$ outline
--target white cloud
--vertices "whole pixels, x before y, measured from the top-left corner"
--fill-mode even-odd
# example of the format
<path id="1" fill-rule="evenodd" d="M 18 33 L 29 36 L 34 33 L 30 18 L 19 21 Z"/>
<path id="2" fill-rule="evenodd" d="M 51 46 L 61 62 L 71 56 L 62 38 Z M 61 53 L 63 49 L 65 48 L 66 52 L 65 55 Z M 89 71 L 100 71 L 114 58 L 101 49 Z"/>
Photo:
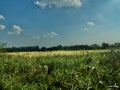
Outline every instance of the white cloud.
<path id="1" fill-rule="evenodd" d="M 81 7 L 83 3 L 84 0 L 38 0 L 34 2 L 34 4 L 39 6 L 43 9 L 46 7 L 52 8 L 53 7 L 61 8 L 62 7 Z"/>
<path id="2" fill-rule="evenodd" d="M 53 38 L 57 36 L 58 36 L 58 34 L 54 32 L 49 32 L 51 33 L 46 33 L 48 34 L 44 35 L 44 37 L 48 37 Z"/>
<path id="3" fill-rule="evenodd" d="M 54 32 L 52 32 L 50 33 L 54 36 L 58 36 L 58 34 Z"/>
<path id="4" fill-rule="evenodd" d="M 10 32 L 9 30 L 8 34 L 13 34 L 20 35 L 23 30 L 20 26 L 16 25 L 13 25 L 13 31 Z"/>
<path id="5" fill-rule="evenodd" d="M 90 21 L 88 21 L 86 25 L 89 27 L 91 27 L 95 26 L 95 23 Z"/>
<path id="6" fill-rule="evenodd" d="M 21 27 L 17 25 L 13 25 L 13 29 L 16 31 L 22 31 L 22 28 Z"/>
<path id="7" fill-rule="evenodd" d="M 85 24 L 84 23 L 82 29 L 83 31 L 87 31 L 96 25 L 95 24 L 95 23 L 91 21 L 89 21 Z"/>
<path id="8" fill-rule="evenodd" d="M 47 5 L 47 3 L 38 1 L 34 2 L 34 4 L 40 6 L 43 10 Z"/>
<path id="9" fill-rule="evenodd" d="M 7 27 L 5 25 L 0 25 L 0 30 L 3 30 Z"/>
<path id="10" fill-rule="evenodd" d="M 6 18 L 4 16 L 0 14 L 0 20 L 4 20 Z"/>

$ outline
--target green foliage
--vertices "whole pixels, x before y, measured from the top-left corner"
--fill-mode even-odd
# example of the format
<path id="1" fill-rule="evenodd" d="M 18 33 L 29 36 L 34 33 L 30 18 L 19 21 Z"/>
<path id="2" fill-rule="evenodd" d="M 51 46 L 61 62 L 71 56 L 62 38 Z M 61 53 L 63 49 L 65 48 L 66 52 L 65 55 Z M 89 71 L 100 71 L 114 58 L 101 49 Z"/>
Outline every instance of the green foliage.
<path id="1" fill-rule="evenodd" d="M 2 52 L 6 52 L 7 51 L 5 47 L 6 47 L 6 43 L 1 43 L 0 41 L 0 54 Z"/>
<path id="2" fill-rule="evenodd" d="M 120 52 L 114 51 L 110 51 L 112 52 L 102 53 L 98 53 L 82 55 L 62 55 L 50 56 L 30 57 L 32 58 L 17 56 L 12 56 L 4 54 L 0 54 L 0 90 L 119 90 L 120 88 Z"/>

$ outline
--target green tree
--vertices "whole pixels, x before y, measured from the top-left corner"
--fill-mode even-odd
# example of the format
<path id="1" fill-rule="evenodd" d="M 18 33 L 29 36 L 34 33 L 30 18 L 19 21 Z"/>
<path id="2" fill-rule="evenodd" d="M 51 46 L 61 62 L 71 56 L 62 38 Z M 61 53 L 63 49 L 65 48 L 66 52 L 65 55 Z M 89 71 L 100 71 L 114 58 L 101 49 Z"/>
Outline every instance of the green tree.
<path id="1" fill-rule="evenodd" d="M 5 52 L 6 50 L 6 48 L 5 48 L 7 44 L 5 43 L 1 43 L 0 41 L 0 52 Z"/>
<path id="2" fill-rule="evenodd" d="M 109 48 L 109 44 L 104 42 L 103 42 L 101 46 L 102 50 L 103 49 Z"/>

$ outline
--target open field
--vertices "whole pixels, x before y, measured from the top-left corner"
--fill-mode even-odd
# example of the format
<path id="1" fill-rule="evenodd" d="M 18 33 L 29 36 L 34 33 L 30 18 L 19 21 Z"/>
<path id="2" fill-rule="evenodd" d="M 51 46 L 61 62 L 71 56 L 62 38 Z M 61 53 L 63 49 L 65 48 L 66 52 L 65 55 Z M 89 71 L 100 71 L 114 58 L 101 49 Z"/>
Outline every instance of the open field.
<path id="1" fill-rule="evenodd" d="M 6 53 L 0 53 L 0 90 L 119 90 L 120 88 L 120 53 L 119 51 L 101 50 L 92 50 L 88 51 L 63 51 L 43 52 L 26 52 Z"/>
<path id="2" fill-rule="evenodd" d="M 84 55 L 89 54 L 93 54 L 97 53 L 95 54 L 100 53 L 110 52 L 110 50 L 82 50 L 80 51 L 53 51 L 39 52 L 19 52 L 7 53 L 7 55 L 17 56 L 28 57 L 34 57 L 47 56 L 58 56 L 56 55 L 61 56 L 63 55 L 64 56 L 79 55 Z"/>

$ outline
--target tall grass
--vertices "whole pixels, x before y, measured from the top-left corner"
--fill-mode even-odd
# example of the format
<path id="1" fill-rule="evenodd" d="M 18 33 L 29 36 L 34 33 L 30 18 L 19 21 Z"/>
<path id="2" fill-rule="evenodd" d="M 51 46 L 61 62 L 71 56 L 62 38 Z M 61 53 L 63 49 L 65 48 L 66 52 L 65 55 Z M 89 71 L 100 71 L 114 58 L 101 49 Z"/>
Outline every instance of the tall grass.
<path id="1" fill-rule="evenodd" d="M 31 55 L 25 55 L 25 53 L 21 55 L 19 54 L 14 55 L 8 54 L 0 54 L 0 90 L 119 90 L 120 88 L 120 52 L 118 51 L 110 51 L 112 52 L 92 53 L 86 52 L 86 54 L 82 53 L 83 54 L 71 54 L 67 55 L 63 54 L 57 54 L 53 52 L 52 51 L 53 55 L 39 55 L 32 57 L 28 57 Z"/>

